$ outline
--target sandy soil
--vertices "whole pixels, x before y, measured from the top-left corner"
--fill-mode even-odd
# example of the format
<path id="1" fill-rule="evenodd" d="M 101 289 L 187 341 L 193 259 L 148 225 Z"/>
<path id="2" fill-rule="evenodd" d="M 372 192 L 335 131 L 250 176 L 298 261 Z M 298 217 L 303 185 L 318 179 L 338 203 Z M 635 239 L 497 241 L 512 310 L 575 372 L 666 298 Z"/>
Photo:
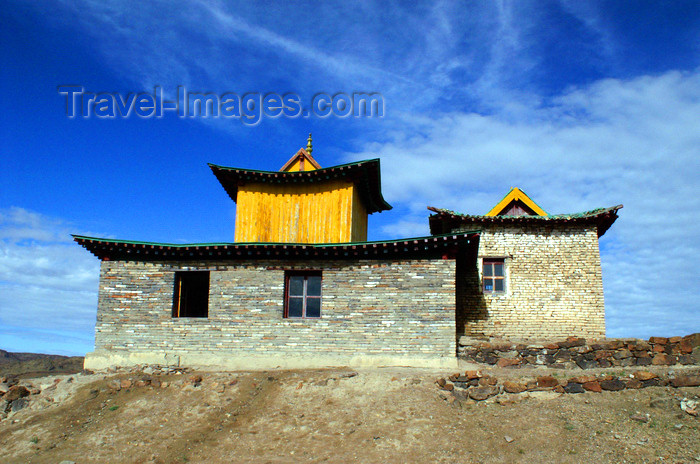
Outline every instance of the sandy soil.
<path id="1" fill-rule="evenodd" d="M 0 422 L 0 461 L 10 463 L 57 463 L 66 460 L 78 463 L 168 463 L 388 462 L 512 463 L 516 462 L 679 463 L 700 462 L 700 420 L 679 410 L 679 400 L 700 395 L 700 387 L 686 388 L 655 387 L 631 391 L 561 395 L 551 392 L 503 396 L 504 404 L 494 402 L 471 404 L 446 402 L 433 381 L 451 373 L 393 367 L 389 369 L 203 373 L 201 385 L 193 386 L 190 373 L 156 377 L 168 387 L 136 386 L 114 390 L 114 379 L 136 379 L 148 377 L 143 374 L 83 375 L 48 377 L 33 380 L 43 393 L 31 396 L 31 407 L 14 413 Z M 493 369 L 491 373 L 502 378 L 555 373 L 560 377 L 568 374 L 540 369 L 526 371 Z M 637 413 L 650 415 L 647 424 L 630 418 Z"/>

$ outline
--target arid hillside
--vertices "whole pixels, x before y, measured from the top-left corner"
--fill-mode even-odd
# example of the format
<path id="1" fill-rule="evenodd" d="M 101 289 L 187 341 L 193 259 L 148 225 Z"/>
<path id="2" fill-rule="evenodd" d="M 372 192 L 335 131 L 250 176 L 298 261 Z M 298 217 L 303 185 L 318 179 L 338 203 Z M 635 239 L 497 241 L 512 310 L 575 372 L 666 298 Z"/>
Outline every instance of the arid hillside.
<path id="1" fill-rule="evenodd" d="M 23 377 L 67 373 L 77 373 L 82 371 L 83 361 L 83 356 L 68 356 L 28 353 L 9 352 L 4 350 L 0 350 L 0 376 L 18 376 Z"/>
<path id="2" fill-rule="evenodd" d="M 20 400 L 1 402 L 11 410 L 0 415 L 0 446 L 4 462 L 13 463 L 165 463 L 392 462 L 509 463 L 517 462 L 598 463 L 688 463 L 700 461 L 700 424 L 695 409 L 700 387 L 651 386 L 647 388 L 581 393 L 559 393 L 547 387 L 515 394 L 502 392 L 484 401 L 475 401 L 458 388 L 449 393 L 435 381 L 457 373 L 402 368 L 348 369 L 219 373 L 147 368 L 136 371 L 51 376 L 21 379 L 12 390 Z M 523 369 L 493 368 L 481 370 L 482 378 L 526 384 L 528 380 L 549 375 L 562 385 L 570 376 L 580 376 L 583 372 L 541 368 Z M 649 368 L 659 378 L 697 375 L 697 368 Z M 615 369 L 615 376 L 628 377 L 636 370 Z M 2 388 L 6 390 L 16 379 L 6 378 Z M 592 375 L 612 372 L 608 370 L 585 372 Z"/>

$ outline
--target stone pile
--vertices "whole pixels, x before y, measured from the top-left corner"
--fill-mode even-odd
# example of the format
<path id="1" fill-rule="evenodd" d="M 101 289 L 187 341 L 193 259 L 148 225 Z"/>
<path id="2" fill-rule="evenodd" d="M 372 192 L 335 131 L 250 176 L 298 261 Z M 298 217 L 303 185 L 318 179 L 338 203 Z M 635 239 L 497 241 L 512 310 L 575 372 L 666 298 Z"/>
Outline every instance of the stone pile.
<path id="1" fill-rule="evenodd" d="M 470 399 L 476 401 L 481 401 L 505 393 L 515 394 L 528 392 L 545 391 L 566 394 L 573 394 L 589 392 L 616 391 L 627 389 L 638 389 L 655 386 L 688 387 L 700 386 L 700 370 L 678 373 L 658 374 L 646 371 L 637 371 L 627 376 L 615 376 L 610 374 L 598 375 L 582 375 L 560 380 L 550 375 L 539 376 L 533 379 L 512 381 L 507 380 L 501 381 L 496 377 L 477 371 L 471 370 L 461 374 L 452 374 L 447 379 L 443 378 L 436 379 L 436 384 L 441 391 L 448 392 L 446 398 L 460 400 Z"/>
<path id="2" fill-rule="evenodd" d="M 582 369 L 657 365 L 668 366 L 677 364 L 686 365 L 700 365 L 700 332 L 683 337 L 652 337 L 647 341 L 636 339 L 610 339 L 588 342 L 585 338 L 570 337 L 563 341 L 540 344 L 525 344 L 503 341 L 485 342 L 462 336 L 459 342 L 458 355 L 468 361 L 504 367 L 514 367 L 540 365 L 558 368 L 572 368 L 576 366 Z"/>
<path id="3" fill-rule="evenodd" d="M 149 375 L 155 375 L 184 374 L 193 370 L 188 367 L 180 367 L 156 364 L 137 364 L 139 365 L 127 366 L 117 366 L 106 369 L 106 373 L 120 373 L 124 372 L 135 373 L 143 373 Z"/>
<path id="4" fill-rule="evenodd" d="M 41 391 L 31 385 L 19 385 L 17 379 L 4 377 L 0 381 L 0 420 L 9 414 L 23 409 L 28 406 L 30 395 L 38 395 Z"/>

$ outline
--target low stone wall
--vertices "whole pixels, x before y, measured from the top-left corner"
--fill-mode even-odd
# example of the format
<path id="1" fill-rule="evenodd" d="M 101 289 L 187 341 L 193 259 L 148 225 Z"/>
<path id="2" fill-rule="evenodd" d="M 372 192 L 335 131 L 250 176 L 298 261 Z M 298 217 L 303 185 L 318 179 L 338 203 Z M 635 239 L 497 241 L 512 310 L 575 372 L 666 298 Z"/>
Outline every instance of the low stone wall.
<path id="1" fill-rule="evenodd" d="M 460 374 L 453 374 L 446 379 L 440 378 L 436 380 L 436 384 L 445 399 L 451 402 L 458 401 L 476 402 L 493 399 L 499 402 L 509 400 L 497 397 L 506 394 L 524 394 L 536 392 L 546 392 L 562 394 L 574 394 L 590 392 L 599 393 L 606 391 L 619 391 L 627 389 L 638 389 L 659 386 L 668 386 L 676 388 L 700 386 L 700 370 L 692 369 L 685 372 L 675 373 L 671 372 L 659 374 L 646 371 L 637 371 L 627 376 L 615 376 L 610 374 L 594 375 L 583 375 L 562 379 L 558 379 L 550 375 L 539 376 L 531 379 L 519 379 L 515 381 L 501 381 L 496 377 L 477 371 L 466 371 L 464 375 Z M 698 401 L 691 401 L 683 410 L 694 416 L 698 415 L 697 409 Z"/>
<path id="2" fill-rule="evenodd" d="M 582 369 L 660 365 L 700 365 L 700 332 L 683 337 L 652 337 L 647 341 L 636 339 L 610 339 L 588 342 L 585 338 L 570 337 L 562 341 L 539 344 L 527 344 L 504 341 L 481 341 L 466 337 L 459 338 L 458 356 L 468 361 L 504 367 L 514 367 L 538 365 L 559 368 L 572 368 L 576 366 Z"/>

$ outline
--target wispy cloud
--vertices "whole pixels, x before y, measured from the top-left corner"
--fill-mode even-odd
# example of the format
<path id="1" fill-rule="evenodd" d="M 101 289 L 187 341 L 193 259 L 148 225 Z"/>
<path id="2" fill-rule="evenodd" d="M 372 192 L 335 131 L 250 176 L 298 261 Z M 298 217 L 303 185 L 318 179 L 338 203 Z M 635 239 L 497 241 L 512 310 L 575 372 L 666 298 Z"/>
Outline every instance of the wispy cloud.
<path id="1" fill-rule="evenodd" d="M 66 0 L 51 5 L 51 15 L 37 12 L 48 4 L 24 3 L 37 11 L 35 23 L 49 22 L 82 37 L 93 60 L 114 74 L 131 91 L 162 85 L 166 92 L 181 83 L 196 91 L 293 91 L 308 95 L 322 91 L 379 91 L 386 97 L 387 117 L 375 124 L 326 120 L 321 123 L 337 154 L 353 146 L 363 148 L 350 158 L 382 157 L 384 195 L 400 214 L 383 232 L 394 237 L 427 234 L 426 204 L 482 214 L 513 185 L 522 187 L 550 212 L 571 212 L 624 202 L 621 218 L 601 241 L 611 335 L 649 335 L 655 328 L 674 333 L 698 330 L 698 270 L 686 263 L 698 260 L 700 253 L 691 233 L 697 221 L 698 146 L 697 116 L 700 112 L 697 27 L 686 27 L 647 58 L 644 46 L 638 51 L 639 27 L 626 27 L 600 3 L 511 1 L 396 3 L 388 7 L 385 1 L 282 3 L 181 1 L 128 2 L 95 0 Z M 0 211 L 0 323 L 28 324 L 42 331 L 54 323 L 66 330 L 93 324 L 98 263 L 70 241 L 63 221 L 18 208 Z M 657 24 L 673 23 L 675 7 L 651 7 Z M 273 139 L 291 128 L 289 124 L 266 125 L 264 138 Z M 242 126 L 198 118 L 227 132 Z M 676 62 L 665 58 L 680 48 L 685 51 Z M 644 71 L 644 60 L 655 61 L 654 71 Z M 88 89 L 92 91 L 117 91 L 121 89 Z"/>
<path id="2" fill-rule="evenodd" d="M 53 218 L 20 208 L 15 207 L 0 211 L 0 325 L 5 328 L 0 348 L 8 348 L 12 342 L 12 350 L 53 352 L 60 346 L 63 353 L 82 354 L 92 349 L 92 345 L 97 299 L 97 288 L 99 273 L 99 262 L 71 241 L 68 229 L 70 225 L 59 219 Z M 77 339 L 74 345 L 66 339 Z"/>
<path id="3" fill-rule="evenodd" d="M 686 73 L 674 72 L 625 80 L 608 79 L 556 96 L 542 106 L 532 108 L 526 118 L 513 121 L 506 115 L 451 114 L 439 119 L 407 118 L 395 130 L 392 141 L 367 145 L 367 151 L 350 156 L 355 160 L 377 155 L 382 158 L 385 198 L 407 206 L 408 216 L 384 229 L 395 236 L 416 233 L 427 204 L 483 215 L 512 185 L 521 187 L 550 213 L 574 212 L 625 203 L 620 219 L 602 241 L 605 286 L 611 335 L 650 335 L 660 331 L 689 333 L 700 328 L 700 272 L 690 264 L 700 259 L 700 247 L 694 230 L 700 208 L 697 161 L 700 156 L 700 134 L 697 130 L 697 116 L 700 112 L 700 70 Z"/>

